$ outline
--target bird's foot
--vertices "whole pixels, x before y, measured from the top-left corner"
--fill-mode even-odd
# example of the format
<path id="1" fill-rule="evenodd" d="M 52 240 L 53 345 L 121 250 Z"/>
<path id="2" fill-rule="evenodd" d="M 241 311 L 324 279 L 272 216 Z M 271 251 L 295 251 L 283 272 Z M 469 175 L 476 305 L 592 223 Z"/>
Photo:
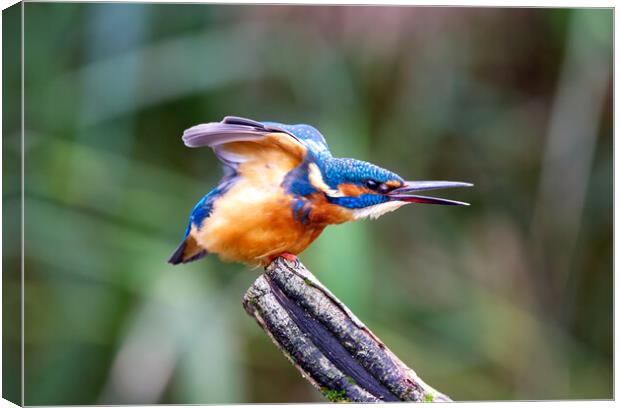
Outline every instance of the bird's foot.
<path id="1" fill-rule="evenodd" d="M 285 258 L 286 260 L 295 264 L 296 266 L 299 265 L 299 261 L 298 257 L 294 254 L 288 252 L 284 252 L 279 254 L 271 256 L 269 260 L 269 263 L 273 262 L 273 261 L 279 257 Z"/>
<path id="2" fill-rule="evenodd" d="M 289 262 L 293 262 L 298 263 L 299 261 L 298 257 L 291 253 L 285 252 L 281 254 L 278 255 L 288 260 Z"/>

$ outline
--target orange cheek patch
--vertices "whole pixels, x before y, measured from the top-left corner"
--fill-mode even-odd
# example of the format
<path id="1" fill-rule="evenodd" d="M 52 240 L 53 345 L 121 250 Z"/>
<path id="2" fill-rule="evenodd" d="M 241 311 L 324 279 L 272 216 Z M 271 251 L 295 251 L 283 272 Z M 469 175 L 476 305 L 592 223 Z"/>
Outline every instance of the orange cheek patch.
<path id="1" fill-rule="evenodd" d="M 391 180 L 385 183 L 388 187 L 393 188 L 398 188 L 402 186 L 404 184 L 400 181 L 396 180 Z"/>
<path id="2" fill-rule="evenodd" d="M 339 190 L 346 196 L 356 197 L 365 194 L 370 194 L 374 193 L 374 192 L 365 187 L 356 184 L 348 183 L 344 183 L 339 185 Z"/>

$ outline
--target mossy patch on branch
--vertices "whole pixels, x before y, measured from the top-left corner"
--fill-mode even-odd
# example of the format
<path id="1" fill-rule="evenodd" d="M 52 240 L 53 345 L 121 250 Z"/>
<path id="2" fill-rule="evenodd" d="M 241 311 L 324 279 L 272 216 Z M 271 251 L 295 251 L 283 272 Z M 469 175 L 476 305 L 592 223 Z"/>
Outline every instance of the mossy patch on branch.
<path id="1" fill-rule="evenodd" d="M 325 387 L 321 387 L 321 393 L 331 402 L 349 402 L 351 401 L 348 397 L 347 399 L 346 391 L 344 390 L 331 390 Z"/>

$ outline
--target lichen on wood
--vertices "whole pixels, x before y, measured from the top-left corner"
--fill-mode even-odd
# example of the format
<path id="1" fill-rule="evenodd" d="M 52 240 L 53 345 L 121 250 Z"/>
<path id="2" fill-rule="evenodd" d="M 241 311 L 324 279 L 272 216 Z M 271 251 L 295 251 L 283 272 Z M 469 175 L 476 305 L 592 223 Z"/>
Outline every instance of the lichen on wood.
<path id="1" fill-rule="evenodd" d="M 331 401 L 373 402 L 394 401 L 444 402 L 450 399 L 423 382 L 412 369 L 408 367 L 399 359 L 341 302 L 326 288 L 299 262 L 293 262 L 278 257 L 254 283 L 245 294 L 243 303 L 246 310 L 268 334 L 274 343 L 300 372 L 309 381 Z"/>

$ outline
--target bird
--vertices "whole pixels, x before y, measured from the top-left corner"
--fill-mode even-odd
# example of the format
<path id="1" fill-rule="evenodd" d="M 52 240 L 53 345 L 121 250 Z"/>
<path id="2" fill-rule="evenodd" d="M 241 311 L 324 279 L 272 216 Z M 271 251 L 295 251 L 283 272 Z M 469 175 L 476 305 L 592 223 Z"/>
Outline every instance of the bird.
<path id="1" fill-rule="evenodd" d="M 221 260 L 238 262 L 252 266 L 266 266 L 280 256 L 292 261 L 316 239 L 327 226 L 368 218 L 373 219 L 411 203 L 454 205 L 470 205 L 464 202 L 413 194 L 421 191 L 457 187 L 471 187 L 471 183 L 447 181 L 405 181 L 400 175 L 368 162 L 350 158 L 333 157 L 324 137 L 316 128 L 306 124 L 289 125 L 275 122 L 253 120 L 235 116 L 225 116 L 222 121 L 200 124 L 185 130 L 182 137 L 184 144 L 191 148 L 210 147 L 223 165 L 224 174 L 218 185 L 201 199 L 193 208 L 181 242 L 168 260 L 173 265 L 189 263 L 200 259 L 209 254 L 217 254 Z"/>

